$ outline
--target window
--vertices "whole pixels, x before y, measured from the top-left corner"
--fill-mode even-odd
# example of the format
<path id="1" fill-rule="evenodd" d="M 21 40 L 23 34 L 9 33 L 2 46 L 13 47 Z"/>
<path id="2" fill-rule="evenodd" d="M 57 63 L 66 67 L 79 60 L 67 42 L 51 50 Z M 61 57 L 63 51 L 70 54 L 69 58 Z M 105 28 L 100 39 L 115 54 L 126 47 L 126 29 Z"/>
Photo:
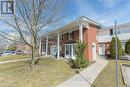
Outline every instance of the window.
<path id="1" fill-rule="evenodd" d="M 110 36 L 114 35 L 113 34 L 113 29 L 110 29 Z"/>
<path id="2" fill-rule="evenodd" d="M 121 31 L 117 30 L 117 35 L 121 34 Z M 115 35 L 115 32 L 114 33 Z"/>
<path id="3" fill-rule="evenodd" d="M 68 34 L 68 39 L 70 40 L 74 39 L 74 31 L 70 32 Z"/>
<path id="4" fill-rule="evenodd" d="M 73 45 L 73 55 L 76 56 L 76 45 Z"/>
<path id="5" fill-rule="evenodd" d="M 66 33 L 67 35 L 67 40 L 70 40 L 74 39 L 74 31 L 73 31 Z"/>
<path id="6" fill-rule="evenodd" d="M 100 45 L 100 47 L 103 47 L 103 45 Z"/>
<path id="7" fill-rule="evenodd" d="M 43 46 L 42 48 L 42 52 L 46 52 L 46 46 Z"/>
<path id="8" fill-rule="evenodd" d="M 72 40 L 72 32 L 69 32 L 69 40 Z"/>
<path id="9" fill-rule="evenodd" d="M 74 39 L 74 31 L 72 31 L 72 39 Z"/>
<path id="10" fill-rule="evenodd" d="M 64 39 L 64 34 L 62 34 L 60 38 L 61 41 L 65 40 Z"/>
<path id="11" fill-rule="evenodd" d="M 67 33 L 67 41 L 69 38 L 69 33 Z"/>
<path id="12" fill-rule="evenodd" d="M 118 31 L 117 30 L 117 34 L 120 34 L 122 32 Z"/>
<path id="13" fill-rule="evenodd" d="M 70 49 L 69 45 L 66 45 L 66 55 L 69 55 L 69 49 Z"/>

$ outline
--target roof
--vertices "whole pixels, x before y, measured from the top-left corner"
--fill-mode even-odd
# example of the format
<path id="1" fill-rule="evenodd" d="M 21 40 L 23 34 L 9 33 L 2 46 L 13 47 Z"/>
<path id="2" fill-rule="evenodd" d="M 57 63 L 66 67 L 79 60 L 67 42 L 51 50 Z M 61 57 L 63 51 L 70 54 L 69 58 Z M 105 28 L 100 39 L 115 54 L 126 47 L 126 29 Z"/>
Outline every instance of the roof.
<path id="1" fill-rule="evenodd" d="M 130 27 L 130 22 L 126 22 L 128 23 L 118 24 L 117 25 L 117 29 L 122 28 L 123 29 L 125 27 Z M 116 27 L 114 26 L 109 26 L 111 27 L 107 27 L 101 30 L 106 30 L 113 29 Z"/>
<path id="2" fill-rule="evenodd" d="M 96 21 L 89 18 L 85 16 L 84 16 L 79 17 L 84 19 L 84 20 L 89 22 L 90 23 L 94 24 L 98 26 L 101 26 L 101 24 L 97 22 Z"/>
<path id="3" fill-rule="evenodd" d="M 89 23 L 99 26 L 101 26 L 101 24 L 95 21 L 84 16 L 81 16 L 81 17 L 69 23 L 64 26 L 57 29 L 53 31 L 48 33 L 49 35 L 60 32 L 64 31 L 70 28 L 71 30 L 71 27 L 77 26 L 78 28 L 78 26 L 82 21 L 82 23 L 91 24 Z"/>

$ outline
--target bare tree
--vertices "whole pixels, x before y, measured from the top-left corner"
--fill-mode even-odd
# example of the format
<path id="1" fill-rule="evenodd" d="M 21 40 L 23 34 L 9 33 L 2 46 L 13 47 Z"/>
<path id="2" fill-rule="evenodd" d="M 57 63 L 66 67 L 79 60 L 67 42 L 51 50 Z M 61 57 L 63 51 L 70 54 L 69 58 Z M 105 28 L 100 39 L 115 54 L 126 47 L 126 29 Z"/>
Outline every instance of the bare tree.
<path id="1" fill-rule="evenodd" d="M 40 32 L 43 30 L 47 28 L 47 26 L 55 22 L 62 19 L 64 15 L 63 13 L 63 9 L 65 5 L 65 0 L 17 0 L 15 1 L 16 5 L 15 13 L 14 13 L 12 18 L 9 18 L 12 20 L 6 19 L 0 19 L 3 22 L 7 24 L 13 28 L 15 32 L 19 35 L 20 39 L 27 45 L 30 47 L 31 51 L 31 56 L 30 65 L 33 66 L 35 65 L 35 61 L 36 61 L 35 57 L 37 52 L 36 53 L 37 49 L 38 39 L 40 36 Z M 13 40 L 4 35 L 5 31 L 4 33 L 0 33 L 0 35 L 8 39 Z"/>

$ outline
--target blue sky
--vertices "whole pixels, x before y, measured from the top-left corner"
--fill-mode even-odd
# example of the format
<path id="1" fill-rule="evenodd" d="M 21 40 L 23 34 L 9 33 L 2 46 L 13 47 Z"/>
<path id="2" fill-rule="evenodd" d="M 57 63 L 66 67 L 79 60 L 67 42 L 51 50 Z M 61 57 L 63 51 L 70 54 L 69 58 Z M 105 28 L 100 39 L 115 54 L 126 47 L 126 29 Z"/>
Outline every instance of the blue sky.
<path id="1" fill-rule="evenodd" d="M 130 0 L 69 0 L 68 3 L 67 9 L 69 14 L 67 18 L 63 21 L 66 23 L 71 21 L 81 16 L 85 16 L 94 20 L 104 25 L 105 26 L 109 26 L 114 25 L 114 20 L 117 20 L 117 23 L 120 24 L 128 22 L 130 22 Z"/>
<path id="2" fill-rule="evenodd" d="M 94 20 L 98 22 L 107 27 L 108 26 L 110 26 L 114 25 L 114 20 L 117 20 L 117 23 L 120 24 L 130 22 L 130 0 L 68 0 L 67 3 L 65 14 L 67 14 L 67 17 L 65 19 L 61 20 L 60 24 L 54 25 L 58 27 L 64 26 L 63 25 L 68 23 L 82 16 L 85 16 Z M 9 26 L 5 25 L 1 23 L 0 24 L 2 26 L 0 30 L 2 30 L 6 31 L 11 32 L 11 28 L 9 31 Z M 54 26 L 53 26 L 51 30 L 54 30 L 54 27 Z M 56 30 L 57 28 L 55 27 L 55 28 Z M 49 30 L 50 32 L 50 29 Z"/>

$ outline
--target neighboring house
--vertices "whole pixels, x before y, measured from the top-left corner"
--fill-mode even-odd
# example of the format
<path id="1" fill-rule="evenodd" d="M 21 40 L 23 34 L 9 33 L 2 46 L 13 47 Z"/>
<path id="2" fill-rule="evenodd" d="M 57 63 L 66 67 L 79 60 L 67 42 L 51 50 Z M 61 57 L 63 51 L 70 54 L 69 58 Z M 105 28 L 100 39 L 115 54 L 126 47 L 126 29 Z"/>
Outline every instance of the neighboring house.
<path id="1" fill-rule="evenodd" d="M 22 53 L 27 54 L 31 54 L 31 51 L 29 46 L 25 44 L 18 44 L 17 47 L 17 51 L 20 51 L 21 49 Z"/>
<path id="2" fill-rule="evenodd" d="M 110 47 L 109 48 L 112 37 L 114 37 L 115 30 L 115 26 L 111 26 L 113 27 L 109 27 L 98 30 L 98 35 L 97 39 L 99 44 L 99 55 L 105 55 L 105 52 L 109 51 Z M 121 41 L 123 49 L 125 49 L 125 45 L 126 41 L 128 41 L 129 38 L 130 40 L 130 21 L 129 23 L 121 24 L 117 26 L 117 35 L 118 37 Z"/>
<path id="3" fill-rule="evenodd" d="M 68 58 L 75 59 L 75 55 L 76 41 L 78 40 L 87 44 L 87 48 L 85 50 L 84 54 L 87 59 L 91 62 L 92 61 L 96 61 L 100 55 L 105 55 L 107 49 L 108 51 L 109 49 L 109 44 L 113 35 L 114 35 L 114 26 L 112 27 L 104 28 L 100 28 L 102 27 L 101 24 L 98 23 L 86 17 L 82 16 L 76 20 L 52 32 L 49 32 L 46 37 L 43 37 L 41 41 L 41 52 L 46 54 L 47 55 L 52 55 L 57 57 L 58 58 L 61 56 Z M 124 44 L 130 37 L 130 23 L 125 24 L 119 25 L 117 31 L 119 39 L 122 41 L 124 48 Z M 125 32 L 125 36 L 124 34 Z"/>

